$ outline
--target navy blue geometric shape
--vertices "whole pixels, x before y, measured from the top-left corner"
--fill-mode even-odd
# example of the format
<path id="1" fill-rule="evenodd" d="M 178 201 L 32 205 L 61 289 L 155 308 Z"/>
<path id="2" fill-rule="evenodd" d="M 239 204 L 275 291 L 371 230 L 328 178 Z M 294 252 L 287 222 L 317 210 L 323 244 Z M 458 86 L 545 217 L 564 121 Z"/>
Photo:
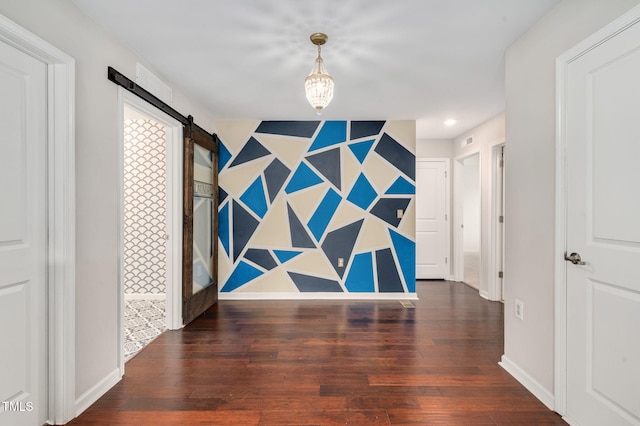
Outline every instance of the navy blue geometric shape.
<path id="1" fill-rule="evenodd" d="M 413 154 L 387 134 L 385 133 L 381 138 L 375 149 L 375 150 L 380 156 L 393 165 L 414 181 L 415 181 L 415 155 Z"/>
<path id="2" fill-rule="evenodd" d="M 291 179 L 285 189 L 285 192 L 288 194 L 322 183 L 323 181 L 318 175 L 311 170 L 311 168 L 302 162 L 294 173 Z"/>
<path id="3" fill-rule="evenodd" d="M 415 242 L 396 232 L 390 229 L 389 231 L 395 250 L 407 287 L 408 292 L 415 293 L 416 267 L 416 246 Z"/>
<path id="4" fill-rule="evenodd" d="M 252 137 L 249 140 L 238 154 L 229 167 L 233 167 L 253 160 L 271 154 L 270 150 L 269 152 L 262 144 Z"/>
<path id="5" fill-rule="evenodd" d="M 229 256 L 230 242 L 229 212 L 229 203 L 226 203 L 219 211 L 218 228 L 218 232 L 219 238 L 228 257 Z"/>
<path id="6" fill-rule="evenodd" d="M 375 292 L 375 287 L 373 269 L 372 252 L 355 255 L 348 275 L 345 281 L 345 286 L 349 292 Z"/>
<path id="7" fill-rule="evenodd" d="M 316 277 L 306 275 L 292 272 L 287 272 L 300 292 L 343 292 L 342 288 L 337 281 Z"/>
<path id="8" fill-rule="evenodd" d="M 368 208 L 378 195 L 375 190 L 366 177 L 361 173 L 346 199 L 366 211 Z"/>
<path id="9" fill-rule="evenodd" d="M 240 200 L 255 213 L 261 218 L 263 219 L 268 209 L 261 175 L 247 188 L 247 190 L 240 196 Z"/>
<path id="10" fill-rule="evenodd" d="M 370 211 L 370 213 L 390 224 L 395 227 L 399 225 L 402 219 L 397 217 L 398 210 L 405 211 L 411 199 L 407 198 L 381 198 Z"/>
<path id="11" fill-rule="evenodd" d="M 329 146 L 344 142 L 346 141 L 346 129 L 347 131 L 346 121 L 326 121 L 316 137 L 313 143 L 309 149 L 310 152 Z"/>
<path id="12" fill-rule="evenodd" d="M 268 192 L 271 203 L 274 200 L 287 178 L 292 171 L 284 165 L 280 160 L 276 158 L 272 162 L 265 170 L 264 174 Z"/>
<path id="13" fill-rule="evenodd" d="M 244 257 L 249 260 L 267 270 L 271 270 L 277 266 L 277 264 L 273 257 L 268 250 L 262 249 L 248 249 Z"/>
<path id="14" fill-rule="evenodd" d="M 272 134 L 279 135 L 301 137 L 309 138 L 312 137 L 321 121 L 263 121 L 258 127 L 255 132 L 256 133 Z"/>
<path id="15" fill-rule="evenodd" d="M 218 189 L 218 204 L 221 205 L 224 201 L 227 198 L 228 194 L 224 189 L 219 186 Z"/>
<path id="16" fill-rule="evenodd" d="M 367 156 L 375 140 L 369 140 L 355 143 L 349 145 L 350 149 L 362 165 Z"/>
<path id="17" fill-rule="evenodd" d="M 353 140 L 358 139 L 364 137 L 376 135 L 380 132 L 386 121 L 351 121 L 351 128 L 350 139 Z"/>
<path id="18" fill-rule="evenodd" d="M 404 290 L 392 253 L 391 249 L 385 249 L 376 251 L 376 262 L 378 277 L 378 284 L 379 292 L 404 292 Z"/>
<path id="19" fill-rule="evenodd" d="M 235 269 L 222 288 L 220 292 L 230 292 L 265 273 L 243 261 L 241 261 Z"/>
<path id="20" fill-rule="evenodd" d="M 219 140 L 218 149 L 218 172 L 220 172 L 232 157 L 232 155 L 230 152 L 222 142 L 223 141 Z"/>
<path id="21" fill-rule="evenodd" d="M 331 188 L 330 188 L 318 207 L 307 224 L 312 233 L 317 241 L 320 241 L 325 231 L 342 200 L 341 196 Z"/>
<path id="22" fill-rule="evenodd" d="M 336 148 L 331 150 L 309 156 L 305 158 L 330 182 L 339 190 L 341 189 L 341 165 L 340 148 Z"/>
<path id="23" fill-rule="evenodd" d="M 234 199 L 233 204 L 233 246 L 234 262 L 237 260 L 257 228 L 259 224 L 259 222 L 237 202 Z"/>
<path id="24" fill-rule="evenodd" d="M 384 193 L 390 195 L 415 195 L 415 186 L 409 182 L 401 176 L 389 187 L 389 189 Z"/>
<path id="25" fill-rule="evenodd" d="M 364 219 L 358 221 L 336 230 L 328 233 L 322 245 L 322 249 L 332 265 L 341 278 L 344 276 L 345 268 L 348 264 L 356 241 L 363 223 Z M 338 258 L 344 259 L 344 267 L 338 267 Z"/>
<path id="26" fill-rule="evenodd" d="M 316 247 L 313 241 L 309 236 L 309 235 L 293 210 L 289 204 L 287 204 L 288 210 L 289 222 L 292 245 L 292 247 L 301 248 L 316 248 Z"/>

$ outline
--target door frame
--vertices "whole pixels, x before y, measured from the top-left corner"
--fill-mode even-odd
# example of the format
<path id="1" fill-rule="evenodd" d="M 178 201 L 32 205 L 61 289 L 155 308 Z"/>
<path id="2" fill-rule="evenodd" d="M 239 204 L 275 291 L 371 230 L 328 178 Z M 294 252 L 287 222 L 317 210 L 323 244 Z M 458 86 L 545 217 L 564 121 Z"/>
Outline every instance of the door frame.
<path id="1" fill-rule="evenodd" d="M 166 130 L 166 161 L 167 183 L 166 190 L 167 218 L 167 234 L 169 238 L 167 244 L 167 257 L 166 320 L 166 326 L 170 331 L 182 328 L 181 284 L 182 280 L 182 224 L 183 220 L 182 203 L 182 169 L 183 155 L 182 151 L 183 127 L 181 123 L 142 99 L 121 87 L 118 87 L 119 126 L 121 130 L 119 136 L 119 171 L 120 179 L 119 194 L 118 275 L 118 287 L 119 291 L 118 308 L 119 312 L 118 321 L 119 347 L 118 356 L 121 374 L 124 374 L 124 237 L 124 111 L 126 106 L 143 114 L 164 125 Z"/>
<path id="2" fill-rule="evenodd" d="M 499 186 L 500 180 L 498 174 L 499 173 L 497 156 L 500 149 L 506 147 L 506 143 L 503 138 L 490 145 L 491 151 L 491 174 L 490 193 L 488 194 L 491 211 L 489 216 L 489 234 L 488 271 L 489 280 L 487 289 L 488 295 L 488 300 L 495 301 L 501 301 L 504 297 L 502 289 L 503 285 L 499 276 L 499 269 L 498 265 L 500 259 L 498 245 L 502 243 L 502 260 L 504 257 L 504 222 L 502 225 L 502 237 L 500 242 L 498 236 L 500 210 L 499 212 L 500 196 L 499 198 L 500 190 Z M 502 261 L 503 268 L 504 270 L 504 262 Z M 502 184 L 504 188 L 504 180 Z"/>
<path id="3" fill-rule="evenodd" d="M 464 221 L 464 193 L 463 186 L 464 182 L 463 167 L 464 169 L 463 161 L 468 158 L 478 154 L 479 168 L 478 180 L 481 194 L 480 200 L 480 245 L 479 280 L 478 291 L 482 290 L 482 279 L 483 263 L 482 248 L 483 240 L 482 225 L 483 221 L 482 208 L 482 163 L 483 159 L 481 149 L 478 147 L 461 155 L 454 157 L 453 162 L 454 166 L 453 179 L 454 207 L 453 205 L 453 254 L 454 260 L 453 277 L 454 281 L 462 282 L 464 278 L 464 249 L 463 230 L 462 226 Z"/>
<path id="4" fill-rule="evenodd" d="M 47 68 L 47 186 L 47 204 L 48 236 L 47 259 L 48 291 L 46 296 L 48 309 L 47 323 L 48 335 L 48 420 L 55 424 L 68 422 L 75 417 L 75 217 L 75 59 L 0 14 L 0 41 L 4 42 L 45 64 Z"/>
<path id="5" fill-rule="evenodd" d="M 555 322 L 554 329 L 555 335 L 554 372 L 554 410 L 564 416 L 567 408 L 567 299 L 566 295 L 567 287 L 566 275 L 567 271 L 567 263 L 564 259 L 567 237 L 567 213 L 568 191 L 567 186 L 566 147 L 567 143 L 566 128 L 567 89 L 568 67 L 572 62 L 629 27 L 640 22 L 640 6 L 636 6 L 623 15 L 561 55 L 556 60 L 556 171 L 555 246 Z"/>

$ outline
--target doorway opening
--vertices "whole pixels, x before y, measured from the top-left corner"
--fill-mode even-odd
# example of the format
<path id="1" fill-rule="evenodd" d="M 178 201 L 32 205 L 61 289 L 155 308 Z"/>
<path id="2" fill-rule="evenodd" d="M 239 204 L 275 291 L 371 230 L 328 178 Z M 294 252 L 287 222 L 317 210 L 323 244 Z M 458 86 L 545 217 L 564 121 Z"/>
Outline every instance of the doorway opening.
<path id="1" fill-rule="evenodd" d="M 123 365 L 166 329 L 176 329 L 181 327 L 181 262 L 182 224 L 181 200 L 182 124 L 121 90 L 122 126 L 121 169 L 122 173 L 121 204 L 121 335 L 121 370 L 125 369 Z"/>
<path id="2" fill-rule="evenodd" d="M 480 228 L 480 202 L 481 198 L 480 185 L 480 153 L 477 152 L 468 156 L 456 159 L 456 214 L 457 234 L 456 243 L 456 279 L 478 290 L 480 289 L 480 269 L 481 265 L 480 252 L 481 233 Z"/>

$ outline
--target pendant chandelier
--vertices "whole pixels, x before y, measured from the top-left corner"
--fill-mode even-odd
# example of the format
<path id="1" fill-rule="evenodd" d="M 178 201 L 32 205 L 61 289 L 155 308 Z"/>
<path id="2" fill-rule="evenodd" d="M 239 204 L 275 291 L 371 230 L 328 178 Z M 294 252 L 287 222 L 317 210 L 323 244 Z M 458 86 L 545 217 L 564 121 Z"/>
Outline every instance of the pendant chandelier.
<path id="1" fill-rule="evenodd" d="M 321 46 L 327 42 L 328 38 L 326 34 L 322 33 L 315 33 L 310 36 L 311 42 L 317 46 L 318 54 L 311 72 L 305 79 L 305 89 L 306 97 L 313 108 L 314 106 L 319 116 L 324 108 L 331 102 L 333 96 L 334 86 L 333 78 L 328 74 L 324 66 L 324 62 L 321 56 Z"/>

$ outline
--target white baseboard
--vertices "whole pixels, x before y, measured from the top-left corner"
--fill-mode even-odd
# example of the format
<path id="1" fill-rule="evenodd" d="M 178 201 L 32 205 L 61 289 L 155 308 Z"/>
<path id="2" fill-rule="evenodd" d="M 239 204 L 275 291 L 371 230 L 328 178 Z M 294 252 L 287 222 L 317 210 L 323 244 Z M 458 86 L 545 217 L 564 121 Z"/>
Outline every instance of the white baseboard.
<path id="1" fill-rule="evenodd" d="M 219 300 L 418 300 L 417 293 L 339 293 L 329 292 L 325 293 L 315 292 L 288 292 L 284 293 L 270 292 L 237 292 L 225 293 L 221 292 L 219 295 Z"/>
<path id="2" fill-rule="evenodd" d="M 479 295 L 483 298 L 487 300 L 492 300 L 489 298 L 489 294 L 488 291 L 482 290 L 480 290 L 479 293 Z"/>
<path id="3" fill-rule="evenodd" d="M 75 416 L 77 417 L 87 409 L 122 379 L 121 371 L 118 367 L 94 386 L 78 398 L 75 400 Z"/>
<path id="4" fill-rule="evenodd" d="M 165 300 L 167 297 L 167 295 L 163 293 L 161 294 L 129 294 L 125 293 L 124 295 L 124 299 L 127 300 Z"/>
<path id="5" fill-rule="evenodd" d="M 551 410 L 555 412 L 554 405 L 555 399 L 553 394 L 539 383 L 536 380 L 514 363 L 507 357 L 504 354 L 498 364 L 510 374 L 546 406 Z"/>

